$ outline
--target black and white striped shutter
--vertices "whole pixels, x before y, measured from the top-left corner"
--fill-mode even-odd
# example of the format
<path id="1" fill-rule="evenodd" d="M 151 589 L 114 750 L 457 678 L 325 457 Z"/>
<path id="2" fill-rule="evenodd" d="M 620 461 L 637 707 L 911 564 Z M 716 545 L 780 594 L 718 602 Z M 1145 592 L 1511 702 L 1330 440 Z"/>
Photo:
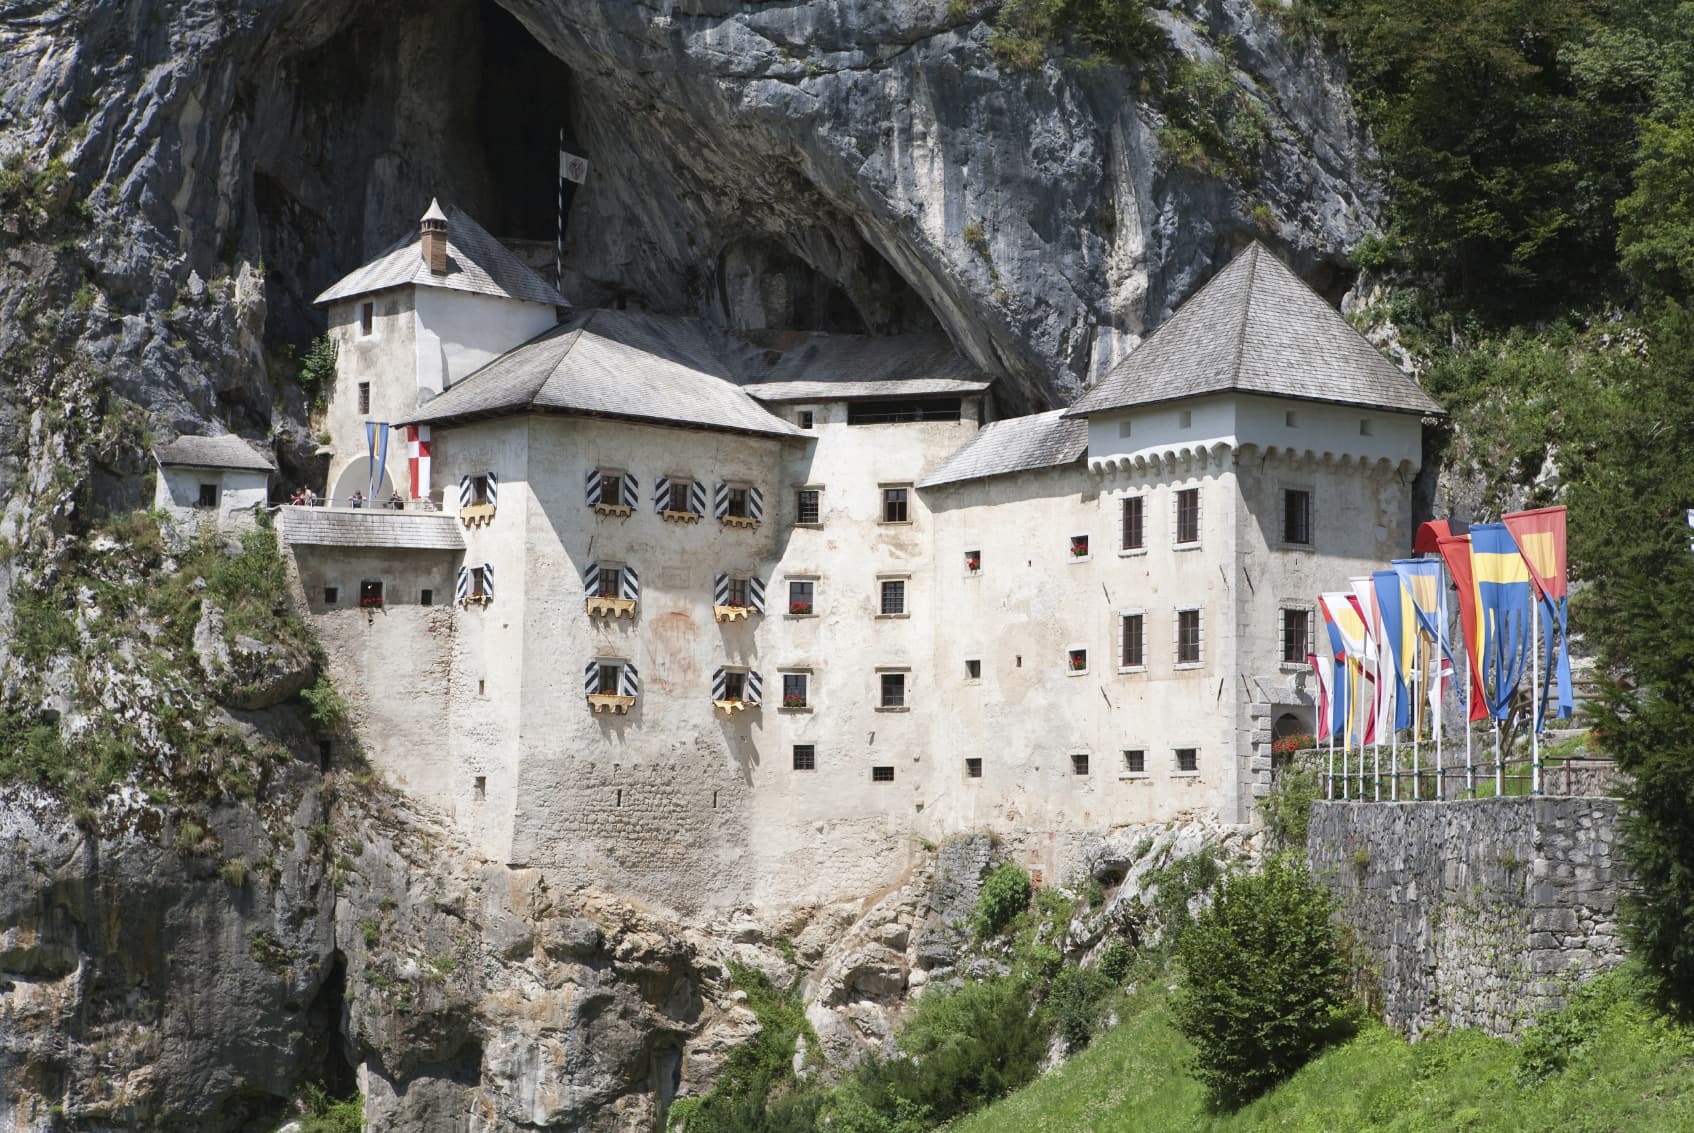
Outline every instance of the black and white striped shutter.
<path id="1" fill-rule="evenodd" d="M 620 586 L 620 596 L 625 599 L 634 601 L 639 599 L 639 580 L 635 567 L 626 565 L 621 569 Z"/>
<path id="2" fill-rule="evenodd" d="M 639 693 L 639 675 L 634 662 L 625 662 L 622 666 L 620 677 L 620 694 L 629 697 L 636 697 Z"/>
<path id="3" fill-rule="evenodd" d="M 462 509 L 472 507 L 473 495 L 472 477 L 467 474 L 461 477 L 459 493 L 459 504 Z"/>
<path id="4" fill-rule="evenodd" d="M 749 601 L 752 609 L 762 614 L 765 610 L 765 589 L 764 582 L 756 576 L 749 576 L 748 584 Z"/>
<path id="5" fill-rule="evenodd" d="M 653 500 L 656 513 L 661 513 L 665 511 L 667 506 L 669 490 L 669 478 L 661 476 L 656 479 Z"/>
<path id="6" fill-rule="evenodd" d="M 750 516 L 754 522 L 762 522 L 763 510 L 762 491 L 756 487 L 750 487 L 748 491 L 748 503 Z"/>
<path id="7" fill-rule="evenodd" d="M 585 664 L 584 677 L 584 688 L 585 694 L 590 696 L 598 694 L 599 689 L 598 685 L 599 679 L 599 661 L 591 659 Z"/>
<path id="8" fill-rule="evenodd" d="M 482 568 L 483 572 L 483 593 L 486 600 L 492 602 L 494 598 L 494 570 L 491 564 L 484 563 Z"/>
<path id="9" fill-rule="evenodd" d="M 622 479 L 622 505 L 634 511 L 639 507 L 638 481 L 634 474 L 626 472 Z"/>
<path id="10" fill-rule="evenodd" d="M 762 703 L 762 676 L 757 670 L 748 670 L 746 674 L 745 687 L 745 699 L 754 704 Z"/>
<path id="11" fill-rule="evenodd" d="M 582 581 L 585 594 L 592 596 L 596 595 L 598 587 L 599 566 L 597 562 L 589 562 L 582 570 Z"/>
<path id="12" fill-rule="evenodd" d="M 721 518 L 727 514 L 729 495 L 729 489 L 727 483 L 719 482 L 715 485 L 713 504 L 713 514 L 715 518 Z"/>
<path id="13" fill-rule="evenodd" d="M 585 495 L 587 504 L 591 506 L 598 505 L 601 501 L 601 478 L 598 469 L 590 469 L 587 474 L 585 485 Z"/>
<path id="14" fill-rule="evenodd" d="M 713 674 L 712 697 L 713 701 L 723 701 L 726 697 L 726 676 L 724 668 L 718 668 Z"/>
<path id="15" fill-rule="evenodd" d="M 497 494 L 498 480 L 495 473 L 490 471 L 485 474 L 486 486 L 486 502 L 491 507 L 497 506 Z"/>
<path id="16" fill-rule="evenodd" d="M 704 484 L 697 480 L 690 483 L 689 492 L 689 504 L 692 511 L 697 515 L 704 516 L 706 511 L 706 497 Z"/>
<path id="17" fill-rule="evenodd" d="M 721 606 L 727 606 L 729 601 L 730 578 L 727 574 L 720 573 L 715 576 L 714 587 L 714 605 Z"/>
<path id="18" fill-rule="evenodd" d="M 467 566 L 461 566 L 458 571 L 456 582 L 455 601 L 462 603 L 470 597 L 472 584 L 471 567 Z"/>

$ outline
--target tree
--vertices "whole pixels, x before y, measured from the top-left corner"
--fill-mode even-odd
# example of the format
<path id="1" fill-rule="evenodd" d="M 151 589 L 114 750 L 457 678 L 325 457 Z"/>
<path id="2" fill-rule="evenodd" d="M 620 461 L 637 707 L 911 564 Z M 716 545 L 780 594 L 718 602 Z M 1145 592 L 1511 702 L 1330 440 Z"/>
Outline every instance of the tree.
<path id="1" fill-rule="evenodd" d="M 1634 191 L 1617 204 L 1619 260 L 1624 271 L 1651 293 L 1679 296 L 1694 295 L 1694 114 L 1685 114 L 1673 123 L 1649 122 L 1642 128 Z"/>

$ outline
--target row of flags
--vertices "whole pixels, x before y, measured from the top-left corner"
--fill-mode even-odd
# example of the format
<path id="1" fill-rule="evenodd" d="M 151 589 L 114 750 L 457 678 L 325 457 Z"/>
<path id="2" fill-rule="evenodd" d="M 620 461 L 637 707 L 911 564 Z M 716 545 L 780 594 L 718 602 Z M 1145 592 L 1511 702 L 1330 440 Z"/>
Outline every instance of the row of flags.
<path id="1" fill-rule="evenodd" d="M 1440 743 L 1443 699 L 1457 670 L 1456 655 L 1461 648 L 1466 656 L 1468 721 L 1508 719 L 1526 670 L 1540 670 L 1543 682 L 1534 699 L 1534 730 L 1539 733 L 1548 717 L 1569 718 L 1574 708 L 1569 652 L 1565 508 L 1561 506 L 1509 513 L 1498 523 L 1466 525 L 1442 520 L 1422 524 L 1413 545 L 1419 557 L 1392 560 L 1388 568 L 1350 579 L 1348 589 L 1321 594 L 1318 606 L 1323 626 L 1308 658 L 1319 680 L 1319 737 L 1342 742 L 1343 747 L 1387 742 L 1409 728 L 1416 739 L 1427 732 Z M 1459 607 L 1456 637 L 1448 610 L 1449 578 Z"/>
<path id="2" fill-rule="evenodd" d="M 408 455 L 410 499 L 418 499 L 429 494 L 431 471 L 431 426 L 407 425 L 405 429 Z M 375 500 L 386 469 L 389 440 L 393 427 L 386 422 L 366 421 L 368 483 L 367 498 Z"/>

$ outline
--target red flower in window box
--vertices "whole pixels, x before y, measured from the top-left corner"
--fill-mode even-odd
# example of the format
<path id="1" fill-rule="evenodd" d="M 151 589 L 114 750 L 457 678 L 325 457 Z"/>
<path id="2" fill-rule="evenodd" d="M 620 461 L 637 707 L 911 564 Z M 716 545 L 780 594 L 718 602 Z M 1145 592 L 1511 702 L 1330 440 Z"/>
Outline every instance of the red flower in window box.
<path id="1" fill-rule="evenodd" d="M 383 605 L 383 599 L 378 596 L 367 596 L 360 599 L 360 604 L 361 608 L 381 608 Z"/>
<path id="2" fill-rule="evenodd" d="M 980 556 L 971 555 L 966 557 L 966 566 L 968 571 L 976 572 L 980 570 Z"/>
<path id="3" fill-rule="evenodd" d="M 1314 736 L 1309 734 L 1296 734 L 1273 741 L 1272 750 L 1274 754 L 1285 755 L 1299 751 L 1316 747 L 1316 740 Z"/>
<path id="4" fill-rule="evenodd" d="M 812 613 L 812 603 L 808 602 L 795 601 L 790 603 L 790 607 L 789 611 L 791 615 L 808 615 Z"/>
<path id="5" fill-rule="evenodd" d="M 1087 662 L 1086 657 L 1078 656 L 1072 656 L 1069 660 L 1070 669 L 1074 671 L 1080 671 L 1086 669 Z"/>
<path id="6" fill-rule="evenodd" d="M 791 695 L 785 695 L 783 699 L 783 707 L 788 708 L 803 708 L 807 706 L 807 702 L 805 696 Z"/>
<path id="7" fill-rule="evenodd" d="M 1083 539 L 1072 539 L 1070 547 L 1071 554 L 1076 557 L 1081 557 L 1087 555 L 1089 550 L 1087 540 Z"/>

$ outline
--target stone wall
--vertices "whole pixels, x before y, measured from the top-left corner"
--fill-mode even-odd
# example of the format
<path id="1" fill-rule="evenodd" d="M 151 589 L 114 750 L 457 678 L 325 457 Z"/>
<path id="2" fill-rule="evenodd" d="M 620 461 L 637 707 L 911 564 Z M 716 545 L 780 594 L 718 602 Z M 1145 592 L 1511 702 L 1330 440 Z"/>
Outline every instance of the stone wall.
<path id="1" fill-rule="evenodd" d="M 1414 1037 L 1438 1025 L 1474 1027 L 1504 1035 L 1564 1003 L 1572 988 L 1622 961 L 1624 954 L 1617 926 L 1617 901 L 1628 877 L 1616 845 L 1618 800 L 1598 797 L 1528 797 L 1437 803 L 1314 803 L 1307 847 L 1315 874 L 1332 890 L 1365 958 L 1359 978 L 1379 985 L 1385 1020 Z"/>

